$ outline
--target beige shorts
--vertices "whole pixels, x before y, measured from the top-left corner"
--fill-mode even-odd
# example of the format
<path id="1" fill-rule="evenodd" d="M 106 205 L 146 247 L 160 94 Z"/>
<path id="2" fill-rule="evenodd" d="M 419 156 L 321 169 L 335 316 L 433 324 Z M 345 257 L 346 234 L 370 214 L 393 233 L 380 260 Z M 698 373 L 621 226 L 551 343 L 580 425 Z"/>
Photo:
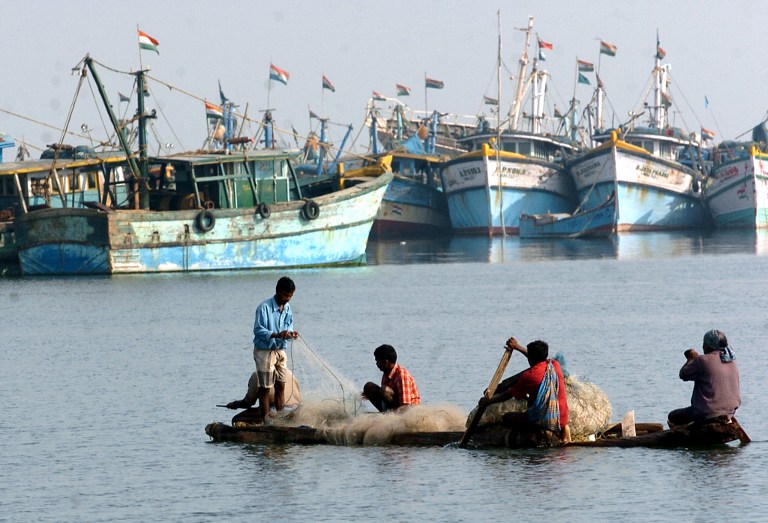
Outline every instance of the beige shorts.
<path id="1" fill-rule="evenodd" d="M 259 385 L 264 388 L 273 388 L 275 381 L 286 383 L 287 378 L 286 355 L 285 350 L 264 350 L 254 349 L 254 358 L 258 375 Z"/>

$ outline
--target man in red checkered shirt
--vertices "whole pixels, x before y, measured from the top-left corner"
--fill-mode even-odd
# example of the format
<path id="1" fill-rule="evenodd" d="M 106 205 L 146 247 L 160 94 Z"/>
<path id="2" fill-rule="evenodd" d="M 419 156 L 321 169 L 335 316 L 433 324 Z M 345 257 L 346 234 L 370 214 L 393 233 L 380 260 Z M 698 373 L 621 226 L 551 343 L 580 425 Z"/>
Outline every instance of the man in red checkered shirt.
<path id="1" fill-rule="evenodd" d="M 410 406 L 420 404 L 420 395 L 412 375 L 404 368 L 397 364 L 397 353 L 391 345 L 384 344 L 374 349 L 374 355 L 377 367 L 382 371 L 381 387 L 372 382 L 366 383 L 363 390 L 363 396 L 369 400 L 381 413 L 392 410 L 401 410 Z"/>

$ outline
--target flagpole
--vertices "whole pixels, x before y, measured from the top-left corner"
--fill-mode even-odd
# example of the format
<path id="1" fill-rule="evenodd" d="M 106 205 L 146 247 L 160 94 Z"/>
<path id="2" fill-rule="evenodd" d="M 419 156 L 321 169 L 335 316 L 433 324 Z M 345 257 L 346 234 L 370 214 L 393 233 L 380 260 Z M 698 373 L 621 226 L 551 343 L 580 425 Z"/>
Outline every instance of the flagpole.
<path id="1" fill-rule="evenodd" d="M 268 91 L 267 106 L 267 110 L 268 110 L 270 106 L 271 86 L 272 81 L 271 80 L 271 72 L 272 62 L 270 57 L 270 67 L 268 77 Z"/>
<path id="2" fill-rule="evenodd" d="M 325 89 L 323 85 L 323 82 L 321 80 L 321 91 L 322 111 L 322 115 L 324 119 L 326 115 L 325 108 L 325 97 L 324 93 Z M 324 72 L 323 74 L 323 78 L 325 78 Z"/>
<path id="3" fill-rule="evenodd" d="M 140 42 L 139 41 L 138 51 L 140 67 L 141 68 L 138 69 L 143 70 L 143 65 L 142 61 L 141 48 Z M 139 38 L 139 32 L 140 30 L 139 25 L 137 22 L 137 38 Z"/>
<path id="4" fill-rule="evenodd" d="M 424 76 L 424 80 L 425 100 L 425 118 L 428 114 L 428 98 L 427 79 L 427 75 L 425 71 Z"/>

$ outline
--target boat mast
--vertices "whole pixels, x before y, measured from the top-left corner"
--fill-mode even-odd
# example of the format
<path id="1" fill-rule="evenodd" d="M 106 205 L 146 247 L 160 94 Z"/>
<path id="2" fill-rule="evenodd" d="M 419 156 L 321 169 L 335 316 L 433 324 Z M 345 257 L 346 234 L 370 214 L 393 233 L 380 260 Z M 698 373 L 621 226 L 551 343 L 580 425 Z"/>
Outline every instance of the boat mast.
<path id="1" fill-rule="evenodd" d="M 667 68 L 661 65 L 662 52 L 657 32 L 657 45 L 655 57 L 654 80 L 654 105 L 651 111 L 651 127 L 662 129 L 666 127 L 667 121 L 667 112 L 666 105 L 668 98 L 666 91 L 668 73 Z"/>
<path id="2" fill-rule="evenodd" d="M 502 145 L 500 119 L 500 110 L 501 96 L 501 74 L 502 52 L 502 30 L 500 10 L 497 12 L 498 24 L 498 37 L 497 60 L 497 99 L 496 122 L 496 165 L 500 198 L 499 207 L 500 223 L 502 230 L 502 236 L 506 236 L 506 232 L 503 213 L 503 194 L 501 164 L 501 153 Z M 492 213 L 489 211 L 489 236 L 492 236 Z M 489 201 L 488 207 L 490 210 L 490 187 L 487 196 Z"/>
<path id="3" fill-rule="evenodd" d="M 93 59 L 87 54 L 84 61 L 94 78 L 96 85 L 121 146 L 125 152 L 130 169 L 133 175 L 134 194 L 136 194 L 135 188 L 138 186 L 139 201 L 134 204 L 136 208 L 149 209 L 149 199 L 147 179 L 148 172 L 147 165 L 146 130 L 145 119 L 155 116 L 144 114 L 144 70 L 136 72 L 138 93 L 138 108 L 137 117 L 139 121 L 139 163 L 132 153 L 123 126 L 119 124 L 117 117 L 114 113 L 103 85 L 98 74 L 93 65 Z"/>
<path id="4" fill-rule="evenodd" d="M 538 59 L 534 58 L 532 76 L 533 99 L 532 100 L 532 114 L 531 133 L 540 134 L 543 128 L 544 110 L 545 106 L 544 101 L 546 91 L 547 77 L 546 71 L 538 70 Z"/>
<path id="5" fill-rule="evenodd" d="M 518 130 L 518 126 L 520 115 L 526 80 L 526 73 L 528 62 L 528 52 L 534 17 L 529 15 L 529 20 L 527 28 L 525 29 L 526 33 L 525 45 L 519 61 L 519 67 L 518 71 L 516 91 L 512 106 L 510 115 L 511 129 Z"/>

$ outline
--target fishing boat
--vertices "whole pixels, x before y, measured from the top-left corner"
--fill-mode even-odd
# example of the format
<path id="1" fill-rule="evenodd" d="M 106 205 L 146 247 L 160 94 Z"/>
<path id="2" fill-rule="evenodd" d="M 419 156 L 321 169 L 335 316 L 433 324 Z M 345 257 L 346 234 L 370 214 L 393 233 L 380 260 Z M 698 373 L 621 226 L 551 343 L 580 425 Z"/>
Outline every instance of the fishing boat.
<path id="1" fill-rule="evenodd" d="M 597 207 L 585 210 L 578 210 L 573 213 L 562 213 L 558 214 L 550 213 L 536 215 L 522 214 L 520 218 L 520 225 L 519 234 L 521 238 L 564 238 L 603 237 L 610 236 L 614 231 L 616 207 L 615 193 L 612 193 L 604 203 Z"/>
<path id="2" fill-rule="evenodd" d="M 131 193 L 130 205 L 121 207 L 100 204 L 85 208 L 66 207 L 36 210 L 16 217 L 14 224 L 22 274 L 28 275 L 65 274 L 112 274 L 326 266 L 363 263 L 370 229 L 384 193 L 392 178 L 391 171 L 374 178 L 341 178 L 336 173 L 323 176 L 299 177 L 292 166 L 299 151 L 229 149 L 152 157 L 147 156 L 145 119 L 152 117 L 144 110 L 143 97 L 139 94 L 139 158 L 131 152 L 122 129 L 112 111 L 92 59 L 87 55 L 82 64 L 95 80 L 109 117 L 125 150 L 129 169 L 125 183 Z M 144 70 L 135 73 L 139 93 L 144 93 Z M 272 144 L 268 125 L 264 143 Z"/>
<path id="3" fill-rule="evenodd" d="M 768 228 L 768 153 L 758 145 L 759 141 L 746 143 L 722 142 L 714 151 L 714 164 L 707 184 L 704 189 L 704 197 L 713 220 L 718 228 L 732 228 L 759 229 Z M 765 145 L 765 138 L 761 144 Z"/>
<path id="4" fill-rule="evenodd" d="M 634 436 L 622 436 L 621 424 L 612 425 L 592 438 L 563 444 L 553 433 L 545 430 L 522 431 L 500 424 L 479 425 L 471 436 L 468 447 L 480 449 L 501 448 L 572 447 L 605 447 L 685 448 L 718 445 L 739 441 L 744 444 L 752 441 L 735 418 L 727 419 L 718 418 L 707 422 L 664 430 L 661 423 L 637 423 Z M 246 425 L 234 426 L 215 421 L 205 427 L 205 432 L 214 442 L 232 442 L 254 444 L 339 444 L 337 439 L 333 437 L 333 429 L 304 426 L 266 425 Z M 392 434 L 385 445 L 413 447 L 452 446 L 458 448 L 465 431 L 448 431 L 426 432 L 412 431 Z M 354 441 L 344 440 L 345 444 L 364 445 L 362 438 Z"/>
<path id="5" fill-rule="evenodd" d="M 405 119 L 401 106 L 396 106 L 396 112 L 402 114 L 399 119 L 400 127 L 395 136 L 400 140 L 391 144 L 384 152 L 380 152 L 381 147 L 378 141 L 376 118 L 372 118 L 371 133 L 372 154 L 362 163 L 375 162 L 385 154 L 391 157 L 390 165 L 394 175 L 393 180 L 386 192 L 372 229 L 372 236 L 380 238 L 394 238 L 443 235 L 450 233 L 451 228 L 447 205 L 440 181 L 439 175 L 441 166 L 448 157 L 436 154 L 436 144 L 439 115 L 437 111 L 411 135 L 407 137 L 404 124 Z"/>
<path id="6" fill-rule="evenodd" d="M 667 90 L 669 83 L 669 67 L 661 63 L 663 50 L 656 53 L 651 87 L 643 98 L 647 100 L 644 111 L 639 113 L 633 112 L 629 123 L 618 128 L 605 130 L 598 119 L 592 138 L 593 147 L 569 162 L 568 167 L 577 191 L 580 204 L 583 208 L 597 207 L 609 197 L 611 193 L 616 193 L 616 232 L 703 228 L 708 222 L 701 189 L 701 182 L 705 174 L 701 154 L 700 142 L 680 129 L 670 125 L 668 117 L 672 99 Z M 645 110 L 650 111 L 648 125 L 640 126 L 635 123 Z M 597 90 L 600 95 L 604 87 L 599 80 Z M 597 103 L 602 104 L 603 96 L 596 96 Z M 599 116 L 603 112 L 599 106 L 596 111 Z"/>
<path id="7" fill-rule="evenodd" d="M 67 149 L 73 152 L 74 148 L 50 146 L 46 151 L 64 150 L 64 154 L 50 156 L 44 152 L 42 156 L 48 159 L 19 161 L 0 163 L 0 272 L 18 272 L 19 266 L 15 219 L 27 213 L 53 208 L 84 208 L 116 202 L 125 197 L 123 178 L 123 167 L 126 163 L 126 156 L 113 152 L 96 152 L 89 148 L 87 154 L 66 154 Z"/>
<path id="8" fill-rule="evenodd" d="M 394 111 L 401 116 L 397 142 L 387 141 L 386 148 L 379 142 L 376 122 L 381 120 L 374 115 L 370 117 L 371 136 L 369 153 L 360 155 L 348 153 L 342 157 L 341 153 L 351 130 L 350 125 L 333 160 L 327 162 L 325 158 L 330 146 L 327 142 L 327 119 L 321 118 L 319 136 L 313 130 L 303 148 L 305 161 L 297 170 L 301 173 L 318 175 L 328 172 L 340 171 L 345 178 L 362 176 L 379 176 L 384 169 L 393 171 L 393 179 L 386 191 L 371 230 L 371 238 L 410 238 L 450 234 L 450 223 L 446 204 L 439 178 L 440 167 L 446 158 L 435 153 L 437 130 L 440 115 L 435 112 L 428 122 L 424 122 L 412 136 L 406 136 L 405 111 L 399 104 Z"/>
<path id="9" fill-rule="evenodd" d="M 532 71 L 528 75 L 528 51 L 533 21 L 531 16 L 528 25 L 510 117 L 504 122 L 498 122 L 495 131 L 488 125 L 479 126 L 476 134 L 457 140 L 470 151 L 445 162 L 441 175 L 453 231 L 462 234 L 518 234 L 521 214 L 560 213 L 572 213 L 577 205 L 575 190 L 572 180 L 565 169 L 564 160 L 578 151 L 578 145 L 568 137 L 545 131 L 544 99 L 548 77 L 546 71 L 539 70 L 538 59 L 533 60 Z M 522 104 L 528 87 L 532 88 L 530 122 L 525 131 L 521 120 Z"/>
<path id="10" fill-rule="evenodd" d="M 377 93 L 368 100 L 366 108 L 366 117 L 364 124 L 378 143 L 381 150 L 389 151 L 397 149 L 407 137 L 415 135 L 425 126 L 425 122 L 430 122 L 435 113 L 424 110 L 416 110 L 409 107 L 398 99 L 384 96 Z M 460 142 L 461 139 L 476 132 L 477 118 L 472 116 L 447 113 L 439 113 L 439 118 L 436 126 L 430 130 L 430 140 L 433 141 L 432 153 L 441 157 L 453 157 L 467 151 L 466 146 Z M 390 109 L 387 115 L 383 116 L 376 106 L 377 100 L 390 103 Z"/>

